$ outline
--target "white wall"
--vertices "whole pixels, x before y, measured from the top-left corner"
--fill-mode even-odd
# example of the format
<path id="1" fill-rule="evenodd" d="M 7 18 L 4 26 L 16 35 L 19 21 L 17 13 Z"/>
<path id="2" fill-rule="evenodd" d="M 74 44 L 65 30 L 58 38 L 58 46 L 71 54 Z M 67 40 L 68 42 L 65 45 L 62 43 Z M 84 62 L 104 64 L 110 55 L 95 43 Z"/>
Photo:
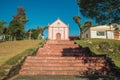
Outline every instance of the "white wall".
<path id="1" fill-rule="evenodd" d="M 114 32 L 112 31 L 105 31 L 105 35 L 103 36 L 97 36 L 97 31 L 91 31 L 91 38 L 96 38 L 109 39 L 114 39 Z M 120 38 L 120 37 L 119 36 L 119 38 Z"/>
<path id="2" fill-rule="evenodd" d="M 69 28 L 65 28 L 65 40 L 69 40 Z"/>
<path id="3" fill-rule="evenodd" d="M 65 39 L 64 38 L 64 28 L 58 28 L 60 29 L 56 28 L 53 28 L 53 33 L 54 31 L 53 36 L 53 40 L 56 40 L 56 34 L 59 33 L 61 34 L 61 40 Z"/>
<path id="4" fill-rule="evenodd" d="M 48 39 L 52 40 L 56 40 L 56 34 L 59 33 L 61 34 L 61 40 L 69 40 L 69 25 L 67 25 L 62 21 L 59 19 L 57 19 L 57 20 L 50 25 L 49 24 L 48 33 Z"/>
<path id="5" fill-rule="evenodd" d="M 69 29 L 68 28 L 60 27 L 62 28 L 52 27 L 54 28 L 50 27 L 49 28 L 48 39 L 51 40 L 56 40 L 56 34 L 59 33 L 61 34 L 61 40 L 69 40 Z"/>
<path id="6" fill-rule="evenodd" d="M 51 40 L 52 39 L 52 35 L 51 31 L 52 33 L 52 28 L 49 27 L 48 30 L 48 39 Z"/>
<path id="7" fill-rule="evenodd" d="M 105 34 L 104 36 L 97 36 L 97 31 L 91 31 L 91 38 L 101 38 L 106 39 L 106 31 Z"/>
<path id="8" fill-rule="evenodd" d="M 114 32 L 110 31 L 107 31 L 107 38 L 110 39 L 114 39 Z"/>
<path id="9" fill-rule="evenodd" d="M 85 31 L 84 35 L 81 36 L 84 38 L 95 38 L 108 39 L 114 39 L 114 29 L 111 25 L 111 29 L 110 26 L 104 25 L 99 25 L 101 26 L 92 27 L 86 31 Z M 97 31 L 104 31 L 105 32 L 104 36 L 99 36 L 97 35 Z M 119 35 L 119 41 L 120 39 L 120 33 Z M 85 35 L 88 34 L 88 37 Z M 112 30 L 112 31 L 111 32 L 111 30 Z"/>

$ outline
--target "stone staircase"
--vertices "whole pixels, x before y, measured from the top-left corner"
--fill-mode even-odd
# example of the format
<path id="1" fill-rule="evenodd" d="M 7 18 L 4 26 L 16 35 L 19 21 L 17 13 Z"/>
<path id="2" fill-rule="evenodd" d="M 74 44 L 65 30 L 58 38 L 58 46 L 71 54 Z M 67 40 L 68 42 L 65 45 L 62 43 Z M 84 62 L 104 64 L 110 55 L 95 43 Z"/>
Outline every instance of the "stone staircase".
<path id="1" fill-rule="evenodd" d="M 78 47 L 80 46 L 71 41 L 50 41 L 50 40 L 45 43 L 47 44 L 44 44 L 43 48 L 39 48 L 38 52 L 37 52 L 36 56 L 29 56 L 26 58 L 20 71 L 19 74 L 24 75 L 79 75 L 96 74 L 103 75 L 107 74 L 108 69 L 109 71 L 109 66 L 105 66 L 107 65 L 105 58 L 106 57 L 101 57 L 93 56 L 90 54 L 90 50 L 88 48 L 84 48 Z"/>

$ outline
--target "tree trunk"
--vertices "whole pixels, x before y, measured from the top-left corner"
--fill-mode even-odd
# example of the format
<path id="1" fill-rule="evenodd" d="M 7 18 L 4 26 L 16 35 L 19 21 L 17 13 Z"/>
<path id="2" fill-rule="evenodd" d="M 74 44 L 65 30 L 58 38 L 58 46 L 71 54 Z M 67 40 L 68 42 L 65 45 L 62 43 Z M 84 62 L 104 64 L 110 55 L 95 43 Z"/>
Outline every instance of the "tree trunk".
<path id="1" fill-rule="evenodd" d="M 42 39 L 41 38 L 41 34 L 38 34 L 38 40 Z"/>
<path id="2" fill-rule="evenodd" d="M 80 39 L 82 39 L 83 30 L 82 30 L 81 26 L 79 26 L 80 32 Z"/>

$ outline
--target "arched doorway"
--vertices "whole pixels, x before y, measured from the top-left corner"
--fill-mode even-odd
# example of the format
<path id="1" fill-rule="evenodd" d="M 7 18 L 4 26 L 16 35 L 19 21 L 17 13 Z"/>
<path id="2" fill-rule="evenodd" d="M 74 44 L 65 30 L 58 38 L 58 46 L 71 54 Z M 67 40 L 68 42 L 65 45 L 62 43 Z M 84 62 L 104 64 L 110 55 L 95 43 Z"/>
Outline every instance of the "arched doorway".
<path id="1" fill-rule="evenodd" d="M 56 40 L 61 40 L 61 35 L 62 34 L 58 33 L 56 35 Z"/>

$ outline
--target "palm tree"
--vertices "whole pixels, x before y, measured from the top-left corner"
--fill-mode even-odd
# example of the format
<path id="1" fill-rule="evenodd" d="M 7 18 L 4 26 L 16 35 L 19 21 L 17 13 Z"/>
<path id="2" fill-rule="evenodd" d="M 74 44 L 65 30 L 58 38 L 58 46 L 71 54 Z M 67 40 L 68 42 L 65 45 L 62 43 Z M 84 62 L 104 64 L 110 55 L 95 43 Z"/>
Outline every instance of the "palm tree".
<path id="1" fill-rule="evenodd" d="M 85 29 L 86 28 L 88 28 L 92 27 L 92 22 L 90 21 L 86 21 L 84 24 Z"/>
<path id="2" fill-rule="evenodd" d="M 39 26 L 37 28 L 38 35 L 38 39 L 42 38 L 40 37 L 43 36 L 43 32 L 49 27 L 47 26 L 46 26 L 42 28 Z"/>
<path id="3" fill-rule="evenodd" d="M 85 30 L 90 29 L 88 28 L 92 27 L 92 22 L 90 21 L 86 21 L 83 26 L 82 29 L 83 27 L 83 32 L 82 33 L 85 38 L 84 34 Z"/>
<path id="4" fill-rule="evenodd" d="M 80 33 L 81 31 L 80 38 L 81 40 L 82 37 L 82 33 L 83 31 L 81 23 L 80 24 L 81 18 L 78 16 L 74 16 L 73 19 L 78 25 L 79 29 Z"/>
<path id="5" fill-rule="evenodd" d="M 39 25 L 37 28 L 38 35 L 38 39 L 40 39 L 42 33 L 42 29 Z"/>
<path id="6" fill-rule="evenodd" d="M 83 24 L 85 25 L 81 25 L 80 21 L 81 23 L 81 18 L 79 16 L 75 16 L 73 17 L 74 21 L 78 24 L 79 29 L 81 33 L 80 34 L 80 39 L 82 39 L 82 34 L 83 36 L 84 32 L 86 29 L 91 27 L 92 26 L 92 22 L 91 21 L 87 21 Z"/>

